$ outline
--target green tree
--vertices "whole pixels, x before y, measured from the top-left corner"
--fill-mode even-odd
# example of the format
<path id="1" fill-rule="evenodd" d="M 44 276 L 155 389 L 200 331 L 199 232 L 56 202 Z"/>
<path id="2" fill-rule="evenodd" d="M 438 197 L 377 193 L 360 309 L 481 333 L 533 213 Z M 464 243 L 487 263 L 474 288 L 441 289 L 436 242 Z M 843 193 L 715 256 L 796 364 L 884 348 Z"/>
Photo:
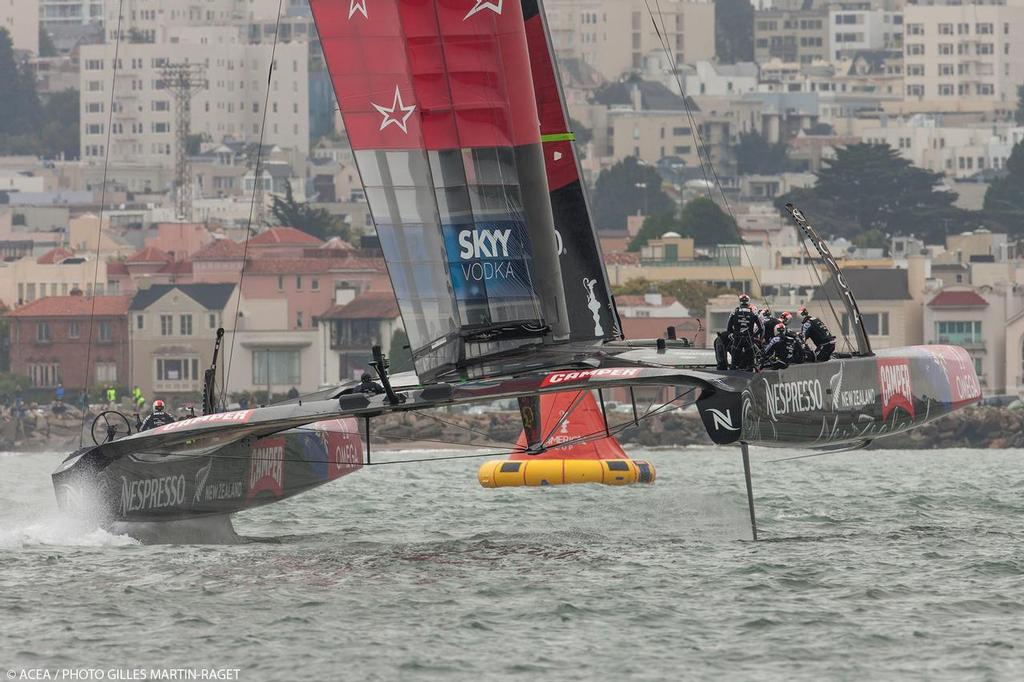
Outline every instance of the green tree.
<path id="1" fill-rule="evenodd" d="M 735 151 L 737 162 L 737 170 L 739 175 L 759 174 L 775 174 L 788 171 L 791 167 L 788 157 L 788 147 L 782 142 L 771 144 L 755 130 L 748 133 L 741 133 Z"/>
<path id="2" fill-rule="evenodd" d="M 577 145 L 581 148 L 586 146 L 593 138 L 593 134 L 591 130 L 575 119 L 570 119 L 570 130 L 574 133 Z"/>
<path id="3" fill-rule="evenodd" d="M 715 0 L 715 39 L 716 55 L 720 62 L 728 64 L 739 62 L 751 62 L 754 58 L 754 43 L 753 39 L 754 19 L 754 10 L 750 0 Z"/>
<path id="4" fill-rule="evenodd" d="M 31 135 L 39 124 L 41 109 L 33 78 L 29 70 L 15 60 L 11 39 L 6 29 L 0 29 L 0 92 L 4 93 L 0 106 L 0 137 L 7 138 L 14 136 Z"/>
<path id="5" fill-rule="evenodd" d="M 79 91 L 72 89 L 67 89 L 52 95 L 46 102 L 43 109 L 43 122 L 36 133 L 39 143 L 39 153 L 48 156 L 62 156 L 66 159 L 78 158 L 80 151 L 80 130 L 79 126 L 80 110 L 80 102 Z"/>
<path id="6" fill-rule="evenodd" d="M 283 199 L 277 196 L 273 197 L 272 212 L 279 224 L 285 226 L 291 226 L 325 240 L 333 236 L 338 236 L 347 241 L 351 236 L 351 229 L 338 217 L 321 208 L 315 208 L 308 203 L 302 203 L 295 200 L 290 182 L 286 186 L 286 193 Z"/>
<path id="7" fill-rule="evenodd" d="M 48 31 L 43 26 L 39 26 L 39 57 L 45 58 L 58 56 L 58 51 Z"/>
<path id="8" fill-rule="evenodd" d="M 996 221 L 1008 232 L 1019 236 L 1024 235 L 1024 140 L 1015 145 L 1006 163 L 1004 175 L 991 183 L 986 193 L 983 206 L 987 217 Z"/>
<path id="9" fill-rule="evenodd" d="M 854 236 L 852 241 L 855 246 L 862 248 L 888 248 L 889 244 L 889 237 L 879 229 L 871 229 Z"/>
<path id="10" fill-rule="evenodd" d="M 671 213 L 675 208 L 674 202 L 661 188 L 662 180 L 656 169 L 641 162 L 635 157 L 628 157 L 601 172 L 597 180 L 593 203 L 596 223 L 600 229 L 613 230 L 625 230 L 627 216 L 639 214 L 650 215 L 659 215 Z"/>
<path id="11" fill-rule="evenodd" d="M 1017 87 L 1018 101 L 1017 109 L 1015 113 L 1015 120 L 1018 125 L 1024 125 L 1024 84 Z"/>
<path id="12" fill-rule="evenodd" d="M 963 221 L 963 212 L 951 206 L 957 194 L 939 189 L 942 179 L 941 175 L 914 166 L 886 144 L 867 144 L 861 143 L 838 149 L 835 159 L 826 161 L 814 187 L 791 192 L 775 199 L 780 210 L 787 201 L 797 204 L 823 233 L 851 238 L 862 232 L 875 229 L 892 234 L 914 234 L 934 239 L 941 234 L 943 221 Z"/>
<path id="13" fill-rule="evenodd" d="M 690 201 L 684 207 L 679 217 L 668 214 L 648 217 L 637 234 L 629 245 L 629 251 L 639 251 L 649 240 L 659 238 L 668 231 L 678 232 L 681 236 L 694 238 L 695 245 L 702 247 L 739 243 L 741 239 L 736 221 L 710 199 L 702 197 Z"/>
<path id="14" fill-rule="evenodd" d="M 388 353 L 388 360 L 390 364 L 390 373 L 396 373 L 405 372 L 414 370 L 414 365 L 408 337 L 406 333 L 403 329 L 396 329 L 392 336 L 390 343 L 390 349 Z"/>

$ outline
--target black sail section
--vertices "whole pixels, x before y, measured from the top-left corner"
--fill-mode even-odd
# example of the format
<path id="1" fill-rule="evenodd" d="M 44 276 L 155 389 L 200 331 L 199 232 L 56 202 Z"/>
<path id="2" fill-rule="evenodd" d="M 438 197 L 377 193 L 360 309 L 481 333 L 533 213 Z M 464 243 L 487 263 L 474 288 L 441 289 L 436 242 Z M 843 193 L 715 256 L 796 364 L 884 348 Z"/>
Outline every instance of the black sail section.
<path id="1" fill-rule="evenodd" d="M 559 254 L 563 285 L 569 316 L 571 339 L 576 340 L 617 340 L 622 338 L 621 325 L 612 297 L 596 230 L 592 222 L 572 133 L 541 0 L 521 0 L 529 46 L 535 96 L 541 125 L 543 151 L 554 223 L 559 236 Z"/>

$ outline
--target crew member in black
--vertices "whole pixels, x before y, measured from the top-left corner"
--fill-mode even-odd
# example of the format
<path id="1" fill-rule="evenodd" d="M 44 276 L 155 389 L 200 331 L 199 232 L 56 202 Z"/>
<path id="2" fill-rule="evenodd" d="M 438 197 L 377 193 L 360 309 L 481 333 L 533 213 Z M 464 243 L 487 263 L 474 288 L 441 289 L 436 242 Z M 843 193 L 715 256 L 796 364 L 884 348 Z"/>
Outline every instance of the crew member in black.
<path id="1" fill-rule="evenodd" d="M 168 424 L 174 422 L 176 419 L 165 411 L 164 401 L 158 399 L 153 402 L 153 411 L 145 420 L 142 424 L 139 430 L 144 431 Z"/>
<path id="2" fill-rule="evenodd" d="M 753 370 L 755 362 L 755 351 L 762 334 L 762 323 L 760 317 L 750 306 L 750 297 L 743 293 L 739 298 L 739 304 L 730 316 L 725 333 L 719 334 L 715 341 L 716 360 L 719 369 L 736 369 Z"/>
<path id="3" fill-rule="evenodd" d="M 763 343 L 766 344 L 773 338 L 775 326 L 783 321 L 774 314 L 767 305 L 760 311 L 763 333 Z"/>
<path id="4" fill-rule="evenodd" d="M 785 369 L 794 362 L 798 352 L 798 343 L 796 338 L 788 333 L 784 324 L 780 323 L 775 326 L 775 335 L 765 348 L 760 367 L 764 369 Z"/>
<path id="5" fill-rule="evenodd" d="M 823 362 L 830 359 L 836 347 L 836 338 L 830 332 L 827 326 L 819 319 L 811 315 L 804 305 L 799 310 L 802 320 L 802 334 L 804 338 L 813 342 L 815 346 L 814 357 L 814 362 Z"/>
<path id="6" fill-rule="evenodd" d="M 361 377 L 361 380 L 359 385 L 354 392 L 369 394 L 381 394 L 385 392 L 384 388 L 378 383 L 373 381 L 370 374 L 364 372 Z"/>

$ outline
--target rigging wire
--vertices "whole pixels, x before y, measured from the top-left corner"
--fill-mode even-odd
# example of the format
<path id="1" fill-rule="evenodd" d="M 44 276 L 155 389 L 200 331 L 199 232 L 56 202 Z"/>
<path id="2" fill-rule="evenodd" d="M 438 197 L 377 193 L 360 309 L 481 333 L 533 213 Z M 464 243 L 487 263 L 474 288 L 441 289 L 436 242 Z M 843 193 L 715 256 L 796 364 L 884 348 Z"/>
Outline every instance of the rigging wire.
<path id="1" fill-rule="evenodd" d="M 245 238 L 243 248 L 242 261 L 235 303 L 235 309 L 231 322 L 231 341 L 229 346 L 227 364 L 222 376 L 221 399 L 223 410 L 227 399 L 226 390 L 232 365 L 237 329 L 242 287 L 247 264 L 247 255 L 252 229 L 252 225 L 258 188 L 260 184 L 262 154 L 271 92 L 272 77 L 276 67 L 276 51 L 279 38 L 283 0 L 279 0 L 276 17 L 276 21 L 267 81 L 267 89 L 262 114 L 254 177 L 254 184 L 246 226 Z M 270 404 L 270 396 L 268 387 L 267 403 Z M 270 380 L 268 367 L 268 386 Z"/>
<path id="2" fill-rule="evenodd" d="M 84 446 L 84 433 L 88 412 L 88 399 L 89 369 L 91 361 L 93 336 L 96 306 L 98 275 L 100 259 L 104 216 L 110 153 L 110 145 L 112 130 L 112 119 L 114 111 L 114 101 L 119 63 L 119 53 L 124 0 L 119 0 L 118 9 L 118 19 L 116 28 L 107 127 L 98 224 L 97 233 L 97 241 L 94 267 L 86 360 L 85 365 L 85 374 L 83 380 L 83 390 L 85 397 L 82 407 L 82 419 L 79 437 L 79 448 Z"/>
<path id="3" fill-rule="evenodd" d="M 841 319 L 834 306 L 830 295 L 821 278 L 820 272 L 812 263 L 813 259 L 808 248 L 806 238 L 801 232 L 801 245 L 806 255 L 808 268 L 813 272 L 818 283 L 818 291 L 821 291 L 825 297 L 828 305 L 839 329 L 844 341 L 846 350 L 851 351 L 854 349 Z"/>

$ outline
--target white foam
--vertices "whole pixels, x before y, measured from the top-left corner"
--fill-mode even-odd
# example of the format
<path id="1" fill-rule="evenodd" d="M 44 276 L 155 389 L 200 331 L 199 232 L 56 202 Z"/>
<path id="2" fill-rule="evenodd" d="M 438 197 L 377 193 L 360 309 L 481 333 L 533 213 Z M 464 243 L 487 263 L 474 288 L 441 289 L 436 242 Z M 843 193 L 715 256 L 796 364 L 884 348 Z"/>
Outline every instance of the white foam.
<path id="1" fill-rule="evenodd" d="M 40 520 L 38 516 L 32 521 L 24 524 L 7 522 L 0 529 L 0 549 L 11 549 L 40 546 L 107 547 L 113 547 L 140 544 L 128 535 L 113 534 L 93 524 L 88 523 L 56 513 Z"/>

